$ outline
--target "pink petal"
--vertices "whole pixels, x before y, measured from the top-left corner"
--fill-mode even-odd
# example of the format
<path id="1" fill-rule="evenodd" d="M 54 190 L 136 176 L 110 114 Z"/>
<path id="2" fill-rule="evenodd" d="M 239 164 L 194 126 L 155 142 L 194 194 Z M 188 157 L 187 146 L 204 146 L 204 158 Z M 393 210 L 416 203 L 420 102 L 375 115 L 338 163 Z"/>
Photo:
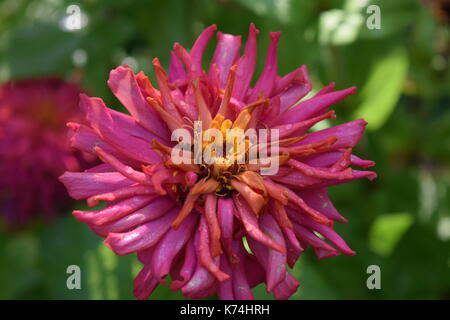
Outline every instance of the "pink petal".
<path id="1" fill-rule="evenodd" d="M 202 66 L 202 60 L 204 51 L 207 45 L 211 38 L 217 30 L 217 26 L 214 24 L 205 29 L 200 35 L 197 39 L 192 47 L 190 54 L 193 63 L 193 67 L 195 71 L 200 71 L 203 69 Z"/>
<path id="2" fill-rule="evenodd" d="M 97 98 L 91 98 L 85 95 L 80 95 L 80 105 L 85 105 L 87 110 L 87 118 L 96 132 L 98 134 L 110 145 L 122 154 L 143 163 L 155 163 L 160 162 L 160 157 L 157 153 L 150 149 L 150 144 L 152 136 L 148 135 L 150 139 L 147 141 L 142 138 L 142 134 L 128 131 L 133 130 L 130 126 L 139 127 L 125 121 L 118 122 L 117 117 L 113 117 L 112 112 L 106 107 L 101 99 Z"/>
<path id="3" fill-rule="evenodd" d="M 200 261 L 201 265 L 205 268 L 212 274 L 220 281 L 223 281 L 229 278 L 229 275 L 220 270 L 218 266 L 213 259 L 210 248 L 210 241 L 209 234 L 208 225 L 204 216 L 202 216 L 200 221 L 199 230 L 198 228 L 199 236 L 199 240 L 197 248 L 198 254 Z"/>
<path id="4" fill-rule="evenodd" d="M 113 191 L 117 189 L 132 185 L 134 182 L 128 179 L 121 174 L 117 172 L 94 173 L 82 172 L 66 172 L 58 178 L 66 187 L 71 197 L 78 200 L 87 198 L 96 194 Z"/>
<path id="5" fill-rule="evenodd" d="M 280 94 L 280 109 L 282 112 L 288 109 L 302 98 L 312 89 L 312 85 L 308 75 L 306 66 L 303 66 L 298 69 L 294 70 L 291 74 L 289 74 L 277 81 L 277 84 L 281 86 L 281 88 L 274 88 L 277 90 L 283 89 Z M 282 82 L 289 81 L 286 85 Z"/>
<path id="6" fill-rule="evenodd" d="M 270 32 L 270 43 L 267 54 L 266 59 L 266 63 L 263 72 L 252 90 L 252 94 L 250 96 L 247 100 L 247 104 L 253 102 L 259 99 L 261 94 L 264 97 L 270 97 L 274 86 L 277 73 L 277 47 L 278 41 L 280 37 L 280 32 Z"/>
<path id="7" fill-rule="evenodd" d="M 180 226 L 178 229 L 170 229 L 157 245 L 154 247 L 152 259 L 151 263 L 154 277 L 158 279 L 162 284 L 166 283 L 162 279 L 169 274 L 173 261 L 176 256 L 192 236 L 193 230 L 198 220 L 198 215 L 190 215 Z"/>
<path id="8" fill-rule="evenodd" d="M 170 55 L 170 61 L 169 74 L 168 79 L 171 84 L 175 83 L 178 80 L 184 80 L 188 77 L 187 76 L 186 72 L 181 62 L 175 53 L 176 52 L 171 52 Z"/>
<path id="9" fill-rule="evenodd" d="M 320 260 L 323 259 L 334 256 L 338 256 L 340 254 L 339 251 L 334 248 L 319 238 L 313 233 L 306 228 L 294 222 L 294 230 L 299 240 L 308 245 L 313 247 L 315 251 L 316 255 Z"/>
<path id="10" fill-rule="evenodd" d="M 121 103 L 126 107 L 136 121 L 145 128 L 164 139 L 170 138 L 170 134 L 166 126 L 164 126 L 157 113 L 150 107 L 142 94 L 132 70 L 127 67 L 119 66 L 119 67 L 111 71 L 109 80 L 108 81 L 108 86 Z"/>
<path id="11" fill-rule="evenodd" d="M 232 261 L 235 261 L 237 258 L 232 252 L 233 228 L 234 212 L 234 205 L 232 199 L 228 199 L 220 198 L 218 201 L 218 218 L 221 230 L 221 239 L 224 249 Z"/>
<path id="12" fill-rule="evenodd" d="M 297 291 L 299 284 L 299 282 L 288 272 L 286 272 L 286 274 L 285 278 L 274 290 L 274 295 L 276 299 L 288 299 Z"/>
<path id="13" fill-rule="evenodd" d="M 151 247 L 155 245 L 169 229 L 172 222 L 178 213 L 179 209 L 175 208 L 160 218 L 146 223 L 139 227 L 131 231 L 124 233 L 110 233 L 105 240 L 105 244 L 118 255 L 124 255 Z"/>
<path id="14" fill-rule="evenodd" d="M 134 287 L 133 292 L 137 299 L 142 300 L 146 300 L 152 293 L 159 283 L 152 275 L 151 271 L 149 266 L 144 266 L 137 276 L 134 281 Z"/>
<path id="15" fill-rule="evenodd" d="M 220 88 L 225 88 L 226 83 L 228 78 L 230 68 L 235 64 L 237 59 L 239 55 L 241 44 L 241 36 L 235 36 L 218 32 L 217 35 L 218 42 L 215 50 L 211 64 L 216 66 L 220 72 L 219 74 Z M 211 76 L 211 69 L 210 74 Z"/>
<path id="16" fill-rule="evenodd" d="M 333 149 L 347 148 L 351 148 L 355 147 L 363 135 L 364 129 L 367 124 L 367 122 L 361 119 L 357 120 L 338 125 L 333 127 L 310 133 L 306 138 L 295 144 L 295 146 L 308 144 L 322 141 L 331 136 L 335 136 L 338 140 L 332 145 Z"/>
<path id="17" fill-rule="evenodd" d="M 219 283 L 218 286 L 218 295 L 220 300 L 235 300 L 234 294 L 233 291 L 233 284 L 234 274 L 233 276 L 226 280 Z M 233 274 L 230 264 L 226 255 L 222 255 L 220 262 L 221 268 L 224 272 L 228 274 Z"/>
<path id="18" fill-rule="evenodd" d="M 325 112 L 328 108 L 342 100 L 346 97 L 355 93 L 357 88 L 352 87 L 347 89 L 328 93 L 320 95 L 304 101 L 300 103 L 293 108 L 287 110 L 283 113 L 280 116 L 274 123 L 278 124 L 282 124 L 293 123 L 305 120 L 313 117 Z"/>
<path id="19" fill-rule="evenodd" d="M 304 200 L 308 205 L 315 209 L 320 211 L 330 219 L 344 223 L 349 221 L 341 215 L 336 209 L 330 199 L 329 200 L 328 191 L 324 188 L 317 188 L 319 189 L 301 190 L 297 192 Z"/>
<path id="20" fill-rule="evenodd" d="M 239 259 L 239 262 L 233 265 L 232 266 L 232 278 L 234 298 L 237 300 L 253 300 L 254 298 L 248 279 L 247 280 L 246 270 L 248 267 L 245 262 L 245 259 Z M 243 246 L 242 241 L 236 239 L 233 243 L 234 252 L 238 252 L 238 255 L 242 257 L 245 253 L 245 249 Z"/>
<path id="21" fill-rule="evenodd" d="M 256 41 L 256 37 L 259 32 L 253 23 L 250 23 L 249 33 L 245 49 L 244 54 L 238 62 L 238 66 L 236 72 L 236 78 L 232 96 L 239 101 L 244 100 L 251 82 L 254 73 L 256 62 L 257 52 Z"/>
<path id="22" fill-rule="evenodd" d="M 239 217 L 245 228 L 249 236 L 262 244 L 275 250 L 281 253 L 285 253 L 285 249 L 283 244 L 278 243 L 270 237 L 263 232 L 260 228 L 258 224 L 258 220 L 255 214 L 251 210 L 247 203 L 242 199 L 238 201 L 235 199 L 234 201 L 236 206 Z"/>
<path id="23" fill-rule="evenodd" d="M 178 272 L 177 276 L 173 277 L 172 276 L 171 290 L 180 290 L 191 278 L 196 268 L 197 264 L 196 251 L 194 243 L 194 239 L 191 238 L 187 244 L 185 249 L 184 258 L 184 262 L 181 268 Z"/>
<path id="24" fill-rule="evenodd" d="M 154 220 L 160 217 L 173 208 L 176 204 L 173 200 L 167 197 L 158 197 L 147 205 L 142 208 L 138 210 L 101 227 L 94 227 L 93 230 L 99 235 L 105 237 L 110 233 L 125 232 L 144 223 Z"/>
<path id="25" fill-rule="evenodd" d="M 137 210 L 143 207 L 152 201 L 157 195 L 152 196 L 137 196 L 124 200 L 106 208 L 101 210 L 95 211 L 81 211 L 77 210 L 73 211 L 73 215 L 80 221 L 96 226 L 101 226 L 116 220 Z"/>
<path id="26" fill-rule="evenodd" d="M 286 270 L 286 254 L 283 254 L 274 250 L 271 250 L 264 246 L 262 244 L 251 239 L 248 239 L 250 247 L 262 265 L 264 264 L 266 271 L 267 290 L 270 292 L 284 279 Z M 261 227 L 263 231 L 278 243 L 280 243 L 285 246 L 284 238 L 278 226 L 275 221 L 268 213 L 262 215 L 260 219 L 261 223 Z"/>

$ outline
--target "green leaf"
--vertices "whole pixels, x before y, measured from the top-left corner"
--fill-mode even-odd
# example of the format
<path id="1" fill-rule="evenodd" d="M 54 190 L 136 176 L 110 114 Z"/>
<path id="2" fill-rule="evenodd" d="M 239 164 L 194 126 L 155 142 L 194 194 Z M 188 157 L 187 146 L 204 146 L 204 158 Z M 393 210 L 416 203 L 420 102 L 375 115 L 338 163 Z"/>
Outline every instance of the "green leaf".
<path id="1" fill-rule="evenodd" d="M 379 61 L 375 65 L 366 84 L 361 93 L 362 103 L 360 107 L 356 112 L 355 116 L 359 118 L 363 118 L 369 123 L 367 127 L 370 130 L 377 130 L 385 123 L 394 109 L 400 97 L 403 83 L 407 75 L 408 67 L 408 59 L 405 50 L 400 47 L 395 48 Z"/>
<path id="2" fill-rule="evenodd" d="M 413 223 L 413 219 L 411 215 L 407 213 L 393 213 L 395 214 L 381 215 L 379 216 L 372 225 L 369 234 L 369 247 L 375 252 L 383 256 L 388 256 L 394 251 L 395 247 L 405 233 L 412 224 Z"/>
<path id="3" fill-rule="evenodd" d="M 19 77 L 32 76 L 46 74 L 62 74 L 73 67 L 72 60 L 72 53 L 79 47 L 79 39 L 75 33 L 61 31 L 57 25 L 38 24 L 34 24 L 16 30 L 12 36 L 8 53 L 8 58 L 12 77 Z"/>

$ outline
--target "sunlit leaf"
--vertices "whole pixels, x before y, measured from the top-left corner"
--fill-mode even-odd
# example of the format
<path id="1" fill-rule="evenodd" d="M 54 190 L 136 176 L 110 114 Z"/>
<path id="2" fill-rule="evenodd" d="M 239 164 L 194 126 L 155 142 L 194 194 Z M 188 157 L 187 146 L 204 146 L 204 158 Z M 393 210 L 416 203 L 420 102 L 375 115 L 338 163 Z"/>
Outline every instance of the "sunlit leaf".
<path id="1" fill-rule="evenodd" d="M 413 223 L 413 219 L 411 215 L 407 213 L 393 213 L 395 214 L 380 215 L 375 221 L 371 227 L 369 238 L 369 245 L 372 250 L 380 255 L 387 256 L 393 251 L 396 245 L 403 235 Z"/>
<path id="2" fill-rule="evenodd" d="M 407 75 L 408 67 L 408 58 L 404 49 L 399 46 L 389 52 L 386 56 L 382 57 L 370 72 L 370 76 L 360 95 L 362 100 L 361 105 L 355 114 L 356 117 L 365 119 L 368 123 L 368 129 L 373 130 L 379 129 L 385 122 L 391 114 L 397 103 L 402 91 L 402 85 Z"/>

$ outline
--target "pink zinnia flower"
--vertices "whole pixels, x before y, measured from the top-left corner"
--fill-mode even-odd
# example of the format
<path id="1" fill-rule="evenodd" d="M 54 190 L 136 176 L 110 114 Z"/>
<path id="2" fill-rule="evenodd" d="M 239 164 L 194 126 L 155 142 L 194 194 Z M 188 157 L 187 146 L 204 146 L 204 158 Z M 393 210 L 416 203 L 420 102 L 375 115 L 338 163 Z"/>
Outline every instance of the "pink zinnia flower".
<path id="1" fill-rule="evenodd" d="M 241 36 L 217 33 L 218 42 L 208 72 L 202 69 L 203 51 L 216 30 L 215 24 L 205 29 L 189 52 L 179 44 L 174 45 L 168 75 L 157 60 L 153 60 L 159 89 L 155 88 L 142 72 L 135 74 L 126 66 L 121 66 L 111 72 L 108 83 L 111 90 L 132 115 L 127 115 L 107 108 L 101 99 L 81 95 L 80 106 L 91 126 L 73 125 L 72 146 L 97 155 L 104 163 L 82 173 L 65 173 L 61 179 L 75 199 L 87 199 L 87 204 L 93 207 L 106 200 L 106 208 L 93 211 L 74 211 L 73 215 L 105 239 L 105 244 L 120 256 L 136 252 L 144 266 L 135 280 L 134 295 L 145 300 L 159 284 L 165 284 L 167 275 L 172 278 L 171 288 L 182 292 L 187 298 L 204 298 L 218 293 L 220 299 L 251 299 L 253 287 L 265 281 L 269 292 L 279 299 L 287 299 L 296 291 L 299 283 L 288 271 L 307 247 L 312 247 L 319 259 L 344 254 L 355 254 L 333 229 L 333 221 L 346 222 L 333 206 L 328 197 L 326 187 L 365 177 L 373 180 L 375 172 L 353 170 L 350 166 L 371 167 L 374 162 L 361 159 L 352 154 L 352 149 L 361 138 L 366 122 L 358 120 L 311 133 L 306 131 L 321 120 L 336 117 L 329 107 L 355 92 L 355 87 L 335 92 L 333 82 L 310 99 L 294 105 L 312 89 L 305 65 L 284 76 L 277 75 L 277 46 L 280 32 L 269 33 L 271 41 L 266 57 L 266 64 L 254 87 L 250 87 L 256 63 L 256 38 L 258 31 L 252 23 L 244 52 L 240 57 Z M 171 142 L 171 132 L 182 127 L 191 128 L 195 120 L 202 120 L 203 129 L 254 128 L 278 129 L 280 141 L 279 169 L 276 175 L 264 176 L 260 174 L 261 164 L 177 164 L 169 157 L 176 142 Z"/>
<path id="2" fill-rule="evenodd" d="M 0 86 L 0 224 L 5 224 L 9 228 L 18 227 L 28 224 L 34 216 L 39 216 L 50 219 L 72 202 L 64 187 L 57 179 L 65 170 L 79 170 L 82 159 L 78 151 L 74 154 L 66 137 L 68 129 L 64 123 L 68 121 L 77 121 L 81 119 L 78 105 L 80 90 L 76 85 L 68 83 L 56 78 L 45 78 L 10 82 Z"/>

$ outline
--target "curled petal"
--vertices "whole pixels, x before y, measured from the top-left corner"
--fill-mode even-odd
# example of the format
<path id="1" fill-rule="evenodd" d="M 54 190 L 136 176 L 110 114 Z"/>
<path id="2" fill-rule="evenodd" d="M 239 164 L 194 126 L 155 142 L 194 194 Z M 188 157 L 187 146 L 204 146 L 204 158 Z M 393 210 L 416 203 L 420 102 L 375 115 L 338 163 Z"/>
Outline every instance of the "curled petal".
<path id="1" fill-rule="evenodd" d="M 178 229 L 170 229 L 154 248 L 151 262 L 154 277 L 158 279 L 161 284 L 165 284 L 164 277 L 169 274 L 174 259 L 179 252 L 181 250 L 191 237 L 192 232 L 198 220 L 198 216 L 192 215 L 182 223 Z"/>
<path id="2" fill-rule="evenodd" d="M 304 145 L 312 143 L 316 143 L 322 141 L 331 136 L 337 137 L 337 141 L 333 145 L 333 149 L 348 148 L 354 148 L 361 138 L 365 127 L 367 124 L 367 122 L 361 119 L 357 120 L 346 123 L 329 128 L 314 132 L 310 133 L 307 137 L 296 144 L 297 145 Z"/>
<path id="3" fill-rule="evenodd" d="M 242 257 L 238 263 L 232 265 L 232 284 L 234 296 L 235 300 L 253 300 L 254 298 L 248 278 L 246 272 L 247 266 L 243 257 L 246 253 L 245 254 L 245 249 L 243 246 L 242 241 L 234 240 L 233 245 L 234 252 L 238 252 L 238 256 Z"/>
<path id="4" fill-rule="evenodd" d="M 58 178 L 66 187 L 71 197 L 78 200 L 88 198 L 97 194 L 105 192 L 110 192 L 125 187 L 131 186 L 134 182 L 118 172 L 66 172 Z"/>
<path id="5" fill-rule="evenodd" d="M 330 219 L 340 222 L 344 223 L 348 221 L 347 219 L 340 215 L 340 214 L 336 209 L 329 198 L 328 191 L 324 188 L 318 188 L 316 189 L 302 190 L 298 192 L 300 196 L 308 205 L 317 210 L 319 210 Z"/>
<path id="6" fill-rule="evenodd" d="M 170 63 L 168 81 L 172 84 L 178 80 L 185 80 L 187 77 L 186 72 L 181 62 L 177 56 L 174 52 L 170 52 Z"/>
<path id="7" fill-rule="evenodd" d="M 218 219 L 217 218 L 217 213 L 216 209 L 217 205 L 217 196 L 211 193 L 206 196 L 205 207 L 205 216 L 208 226 L 210 232 L 211 250 L 212 257 L 216 257 L 222 253 L 222 250 L 220 242 L 221 235 L 221 231 Z"/>
<path id="8" fill-rule="evenodd" d="M 256 63 L 257 50 L 256 43 L 256 37 L 259 31 L 252 22 L 250 25 L 248 38 L 245 49 L 244 54 L 239 60 L 237 64 L 236 77 L 235 84 L 232 96 L 239 100 L 243 100 L 245 97 L 253 76 Z"/>
<path id="9" fill-rule="evenodd" d="M 300 103 L 294 107 L 283 112 L 274 122 L 275 125 L 293 123 L 305 120 L 316 116 L 326 111 L 330 107 L 350 95 L 354 94 L 356 91 L 356 87 L 352 87 L 347 89 L 339 91 L 332 92 L 325 94 L 319 95 L 307 100 Z"/>
<path id="10" fill-rule="evenodd" d="M 151 179 L 148 176 L 141 172 L 137 171 L 132 168 L 121 163 L 118 159 L 111 155 L 107 153 L 99 147 L 95 147 L 94 150 L 99 157 L 103 161 L 108 164 L 130 180 L 146 185 L 152 185 Z"/>
<path id="11" fill-rule="evenodd" d="M 238 258 L 232 251 L 232 245 L 234 225 L 234 205 L 232 199 L 228 199 L 220 198 L 218 201 L 218 213 L 217 211 L 219 223 L 221 230 L 221 238 L 222 244 L 224 249 L 227 253 L 231 262 L 237 262 Z"/>
<path id="12" fill-rule="evenodd" d="M 156 163 L 161 161 L 160 157 L 154 151 L 149 148 L 150 142 L 155 136 L 141 132 L 141 130 L 129 129 L 131 127 L 139 127 L 129 122 L 127 118 L 113 116 L 118 113 L 106 107 L 101 99 L 97 98 L 91 98 L 85 95 L 80 95 L 80 105 L 86 105 L 87 111 L 87 118 L 98 135 L 100 135 L 108 144 L 112 146 L 123 155 L 127 156 L 143 163 Z"/>
<path id="13" fill-rule="evenodd" d="M 235 196 L 234 200 L 240 220 L 241 220 L 249 236 L 266 246 L 271 248 L 281 253 L 285 253 L 285 249 L 283 245 L 278 243 L 270 237 L 263 232 L 258 225 L 258 221 L 255 215 L 251 210 L 247 203 L 242 201 L 238 201 Z"/>
<path id="14" fill-rule="evenodd" d="M 200 72 L 202 69 L 202 60 L 204 51 L 208 43 L 216 31 L 218 27 L 214 24 L 205 29 L 200 35 L 197 39 L 192 47 L 190 54 L 193 63 L 193 67 L 195 71 L 199 70 Z"/>
<path id="15" fill-rule="evenodd" d="M 220 87 L 224 88 L 228 78 L 231 66 L 235 64 L 239 54 L 241 43 L 241 36 L 235 36 L 218 32 L 217 35 L 218 42 L 213 56 L 211 64 L 216 66 L 219 71 L 219 75 Z M 210 76 L 211 74 L 211 68 L 210 70 Z"/>
<path id="16" fill-rule="evenodd" d="M 159 219 L 148 222 L 133 230 L 125 233 L 110 233 L 105 240 L 105 244 L 118 255 L 124 255 L 148 248 L 156 244 L 167 231 L 170 227 L 170 225 L 177 214 L 179 209 L 177 208 L 164 215 Z"/>
<path id="17" fill-rule="evenodd" d="M 167 128 L 161 122 L 158 116 L 148 105 L 139 87 L 133 72 L 127 67 L 121 66 L 111 71 L 109 81 L 108 79 L 108 84 L 111 90 L 114 94 L 129 111 L 132 115 L 134 119 L 146 129 L 163 138 L 170 136 Z"/>
<path id="18" fill-rule="evenodd" d="M 313 233 L 306 228 L 294 222 L 294 231 L 301 242 L 313 247 L 315 252 L 318 259 L 323 259 L 334 256 L 338 256 L 340 254 L 339 251 L 334 248 L 318 237 Z"/>
<path id="19" fill-rule="evenodd" d="M 252 94 L 250 96 L 247 101 L 249 103 L 258 100 L 261 96 L 266 97 L 270 97 L 273 89 L 277 73 L 277 46 L 280 35 L 280 32 L 270 32 L 270 43 L 267 54 L 266 59 L 266 63 L 263 72 L 252 90 Z"/>
<path id="20" fill-rule="evenodd" d="M 114 190 L 110 192 L 99 194 L 92 196 L 87 199 L 87 203 L 90 207 L 94 207 L 98 205 L 100 201 L 115 201 L 140 195 L 145 195 L 156 194 L 155 190 L 152 187 L 137 185 L 135 186 L 129 186 Z"/>
<path id="21" fill-rule="evenodd" d="M 246 184 L 238 181 L 236 180 L 231 180 L 231 185 L 247 202 L 250 206 L 254 214 L 258 215 L 261 210 L 265 204 L 266 202 L 265 198 L 261 195 L 256 192 Z"/>
<path id="22" fill-rule="evenodd" d="M 214 192 L 219 185 L 217 181 L 213 179 L 207 180 L 202 180 L 196 184 L 194 186 L 189 192 L 187 196 L 184 204 L 177 217 L 173 222 L 172 227 L 177 228 L 185 218 L 192 210 L 196 201 L 201 194 L 204 194 Z"/>
<path id="23" fill-rule="evenodd" d="M 153 276 L 151 270 L 149 266 L 144 266 L 141 270 L 137 276 L 134 281 L 134 286 L 133 293 L 136 298 L 140 300 L 146 300 L 152 293 L 155 289 L 159 283 Z"/>
<path id="24" fill-rule="evenodd" d="M 125 232 L 146 222 L 154 220 L 160 217 L 173 208 L 176 204 L 172 200 L 167 197 L 157 197 L 150 203 L 142 208 L 135 211 L 129 214 L 110 223 L 104 225 L 100 227 L 95 226 L 91 226 L 94 231 L 100 236 L 105 237 L 110 233 L 114 233 Z"/>
<path id="25" fill-rule="evenodd" d="M 202 216 L 199 227 L 198 231 L 200 235 L 199 236 L 198 253 L 200 261 L 203 267 L 204 267 L 216 277 L 220 281 L 228 280 L 229 276 L 222 271 L 221 271 L 213 259 L 210 248 L 210 243 L 208 225 L 205 218 Z"/>
<path id="26" fill-rule="evenodd" d="M 233 276 L 226 280 L 219 283 L 218 286 L 218 295 L 220 300 L 235 300 L 235 297 L 233 291 L 233 284 L 234 274 Z M 233 274 L 233 272 L 227 257 L 228 256 L 222 255 L 220 259 L 220 264 L 223 271 L 228 274 Z"/>
<path id="27" fill-rule="evenodd" d="M 152 201 L 156 196 L 136 196 L 125 200 L 104 209 L 97 211 L 81 211 L 77 210 L 73 211 L 73 215 L 80 221 L 96 226 L 101 226 L 116 220 L 129 214 L 143 207 Z"/>
<path id="28" fill-rule="evenodd" d="M 183 264 L 175 277 L 172 277 L 171 290 L 180 290 L 183 286 L 187 284 L 193 275 L 196 269 L 197 263 L 196 251 L 193 238 L 191 239 L 186 246 L 184 256 L 184 260 Z"/>
<path id="29" fill-rule="evenodd" d="M 352 256 L 356 254 L 356 252 L 349 248 L 345 241 L 330 227 L 319 224 L 306 217 L 298 216 L 300 215 L 291 215 L 296 218 L 297 222 L 306 227 L 319 233 L 326 238 L 332 243 L 340 250 L 347 255 Z"/>
<path id="30" fill-rule="evenodd" d="M 280 283 L 279 283 L 277 287 L 273 290 L 275 298 L 281 300 L 285 299 L 289 299 L 297 290 L 299 286 L 299 282 L 288 272 L 286 270 L 286 275 L 284 280 Z"/>

